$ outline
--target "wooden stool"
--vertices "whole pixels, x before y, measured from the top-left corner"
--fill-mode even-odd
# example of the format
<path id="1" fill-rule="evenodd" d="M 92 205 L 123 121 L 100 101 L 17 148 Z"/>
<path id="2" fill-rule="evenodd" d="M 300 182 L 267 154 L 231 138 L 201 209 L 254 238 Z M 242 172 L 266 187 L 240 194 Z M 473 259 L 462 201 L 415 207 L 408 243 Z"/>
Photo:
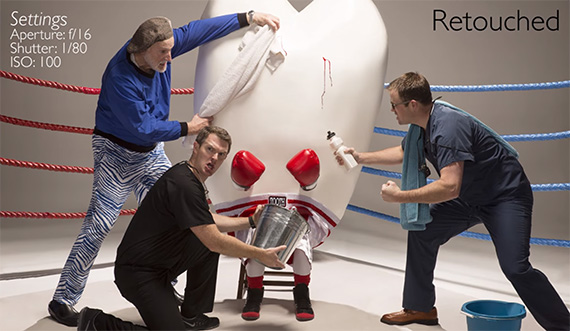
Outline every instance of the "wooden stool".
<path id="1" fill-rule="evenodd" d="M 294 284 L 294 280 L 279 280 L 274 278 L 287 277 L 293 277 L 294 273 L 290 271 L 266 270 L 264 274 L 263 286 L 275 286 L 290 287 L 292 291 Z M 238 281 L 238 286 L 236 299 L 242 299 L 245 291 L 247 290 L 247 276 L 245 266 L 242 264 L 240 264 L 240 273 Z M 271 279 L 266 279 L 268 275 Z"/>

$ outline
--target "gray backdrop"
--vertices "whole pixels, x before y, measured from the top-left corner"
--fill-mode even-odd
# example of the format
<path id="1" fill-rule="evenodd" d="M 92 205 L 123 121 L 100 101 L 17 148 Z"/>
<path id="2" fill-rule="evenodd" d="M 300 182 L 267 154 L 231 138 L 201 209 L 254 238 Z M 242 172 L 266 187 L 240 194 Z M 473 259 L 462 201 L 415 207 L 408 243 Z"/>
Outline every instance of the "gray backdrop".
<path id="1" fill-rule="evenodd" d="M 401 1 L 375 1 L 387 28 L 390 46 L 386 82 L 407 71 L 418 71 L 426 75 L 432 85 L 467 85 L 553 82 L 569 80 L 569 2 L 563 1 Z M 86 87 L 99 87 L 102 73 L 108 61 L 146 18 L 158 15 L 168 16 L 176 27 L 200 17 L 207 1 L 79 1 L 2 1 L 0 15 L 1 37 L 1 70 L 35 78 Z M 470 112 L 502 134 L 547 133 L 570 130 L 569 105 L 569 88 L 519 92 L 499 92 L 433 93 Z M 88 175 L 1 166 L 1 211 L 85 212 L 90 198 L 92 176 Z M 79 229 L 82 220 L 2 219 L 0 230 L 0 259 L 17 258 L 18 262 L 0 263 L 0 274 L 61 267 Z M 33 121 L 93 128 L 97 97 L 0 79 L 1 114 Z M 53 164 L 93 167 L 90 136 L 37 129 L 1 123 L 1 157 Z M 76 54 L 48 54 L 44 56 L 44 68 L 40 68 L 39 55 L 27 54 L 37 61 L 35 67 L 24 68 L 30 64 L 23 53 L 13 54 L 13 32 L 54 31 L 47 27 L 29 26 L 31 22 L 14 26 L 15 20 L 32 14 L 42 16 L 66 15 L 68 25 L 60 30 L 69 33 L 70 28 L 81 29 L 84 38 L 88 28 L 89 40 L 77 40 Z M 569 162 L 570 139 L 513 143 L 520 153 L 520 160 L 533 184 L 570 182 Z M 569 208 L 570 192 L 535 192 L 533 237 L 570 240 Z M 379 196 L 380 185 L 388 179 L 362 173 L 350 204 L 398 217 L 398 205 L 384 203 Z M 340 226 L 349 221 L 353 230 L 380 235 L 397 229 L 397 225 L 348 211 Z M 173 88 L 193 87 L 197 49 L 173 62 Z M 484 18 L 497 25 L 498 19 L 519 15 L 538 20 L 528 31 L 525 24 L 515 31 L 483 29 Z M 192 95 L 176 96 L 172 97 L 171 119 L 189 120 L 193 111 Z M 401 130 L 389 108 L 389 100 L 386 92 L 376 122 L 377 127 Z M 166 152 L 173 163 L 188 157 L 179 140 L 166 143 Z M 399 144 L 400 138 L 375 134 L 371 146 L 372 150 Z M 111 235 L 118 239 L 131 217 L 121 217 Z M 438 16 L 445 12 L 449 31 L 440 23 L 433 24 L 434 11 Z M 469 25 L 448 22 L 453 15 L 465 21 L 466 14 L 470 16 Z M 310 1 L 290 1 L 298 8 L 302 8 Z M 55 41 L 35 41 L 42 45 L 60 45 Z M 136 208 L 132 197 L 124 208 Z M 378 167 L 385 170 L 401 171 L 400 167 Z M 404 240 L 404 231 L 397 231 L 396 238 Z M 548 25 L 539 22 L 553 16 Z M 56 57 L 60 57 L 62 65 L 57 66 Z M 112 261 L 111 254 L 101 262 Z M 484 228 L 476 227 L 474 231 L 485 232 Z M 516 27 L 511 19 L 508 28 Z"/>

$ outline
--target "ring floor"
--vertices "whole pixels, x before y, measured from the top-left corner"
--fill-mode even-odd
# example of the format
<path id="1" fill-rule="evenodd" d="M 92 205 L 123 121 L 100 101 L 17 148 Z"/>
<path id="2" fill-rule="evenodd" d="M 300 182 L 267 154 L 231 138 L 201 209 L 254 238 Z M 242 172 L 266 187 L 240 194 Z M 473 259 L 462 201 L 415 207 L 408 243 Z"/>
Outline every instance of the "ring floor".
<path id="1" fill-rule="evenodd" d="M 236 298 L 239 270 L 239 259 L 222 256 L 220 260 L 217 289 L 214 310 L 210 315 L 219 317 L 221 321 L 220 330 L 450 330 L 467 330 L 466 316 L 461 313 L 461 306 L 469 300 L 490 299 L 522 303 L 499 269 L 490 243 L 466 238 L 455 238 L 442 248 L 438 261 L 435 283 L 440 324 L 436 327 L 413 324 L 405 326 L 389 326 L 378 322 L 383 313 L 400 310 L 405 248 L 398 227 L 391 227 L 379 237 L 370 238 L 368 234 L 358 234 L 348 227 L 339 227 L 327 241 L 315 251 L 310 290 L 315 316 L 314 320 L 307 322 L 299 322 L 295 320 L 292 293 L 289 288 L 267 288 L 260 319 L 252 322 L 242 321 L 240 314 L 244 301 Z M 0 330 L 69 330 L 74 329 L 56 323 L 48 316 L 47 307 L 58 279 L 57 272 L 41 276 L 0 281 Z M 119 234 L 108 237 L 96 263 L 102 267 L 92 270 L 84 295 L 77 306 L 78 310 L 86 306 L 98 308 L 124 319 L 139 323 L 143 323 L 135 308 L 120 295 L 113 282 L 113 269 L 105 259 L 112 261 L 114 245 L 121 238 Z M 570 254 L 567 248 L 538 246 L 532 246 L 531 262 L 548 276 L 559 292 L 568 307 L 570 287 Z M 522 331 L 542 330 L 528 311 L 522 322 Z M 57 254 L 49 250 L 48 243 L 44 241 L 42 252 L 38 252 L 38 266 L 43 254 L 66 256 L 65 249 Z M 16 263 L 9 258 L 19 258 L 14 254 L 7 255 L 4 251 L 2 263 Z M 184 277 L 180 277 L 177 289 L 182 292 L 184 285 Z M 10 250 L 9 241 L 3 239 L 2 250 Z"/>

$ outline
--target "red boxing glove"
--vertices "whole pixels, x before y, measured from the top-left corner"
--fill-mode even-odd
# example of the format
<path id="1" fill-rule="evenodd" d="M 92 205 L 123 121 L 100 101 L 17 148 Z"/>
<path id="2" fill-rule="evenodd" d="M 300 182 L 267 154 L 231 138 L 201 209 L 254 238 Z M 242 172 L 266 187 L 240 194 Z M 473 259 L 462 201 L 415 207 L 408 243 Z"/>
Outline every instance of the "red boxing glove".
<path id="1" fill-rule="evenodd" d="M 233 159 L 231 169 L 231 177 L 233 181 L 240 189 L 247 190 L 259 179 L 265 170 L 265 165 L 251 153 L 247 151 L 241 150 L 236 153 Z"/>
<path id="2" fill-rule="evenodd" d="M 299 183 L 304 191 L 310 191 L 316 187 L 316 183 L 320 173 L 320 163 L 317 154 L 311 149 L 304 149 L 293 157 L 287 164 L 287 168 Z"/>

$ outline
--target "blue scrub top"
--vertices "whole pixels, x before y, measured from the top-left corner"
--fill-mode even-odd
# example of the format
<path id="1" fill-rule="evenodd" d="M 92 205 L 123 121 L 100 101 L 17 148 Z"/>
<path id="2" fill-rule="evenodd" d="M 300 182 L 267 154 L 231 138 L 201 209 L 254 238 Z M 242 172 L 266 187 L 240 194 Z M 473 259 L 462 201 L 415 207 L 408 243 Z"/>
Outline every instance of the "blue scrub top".
<path id="1" fill-rule="evenodd" d="M 464 114 L 444 105 L 436 103 L 430 116 L 425 132 L 424 138 L 425 153 L 426 157 L 440 176 L 440 170 L 454 162 L 464 161 L 464 171 L 459 198 L 472 206 L 487 205 L 502 201 L 522 198 L 532 200 L 532 191 L 529 182 L 519 161 L 484 128 L 468 115 Z"/>

